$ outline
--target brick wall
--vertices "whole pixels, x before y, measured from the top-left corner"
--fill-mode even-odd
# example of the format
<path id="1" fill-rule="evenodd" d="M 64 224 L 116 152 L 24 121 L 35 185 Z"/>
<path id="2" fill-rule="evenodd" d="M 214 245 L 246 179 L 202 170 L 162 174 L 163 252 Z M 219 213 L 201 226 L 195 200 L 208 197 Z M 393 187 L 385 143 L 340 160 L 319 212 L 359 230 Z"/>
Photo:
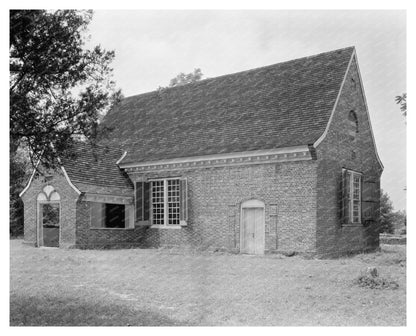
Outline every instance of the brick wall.
<path id="1" fill-rule="evenodd" d="M 317 252 L 321 254 L 340 254 L 378 248 L 378 223 L 376 222 L 370 225 L 346 226 L 341 225 L 340 212 L 340 187 L 342 168 L 351 169 L 363 173 L 364 180 L 368 179 L 376 181 L 377 188 L 379 193 L 381 169 L 376 157 L 374 144 L 370 132 L 370 126 L 360 85 L 356 63 L 354 62 L 351 67 L 347 77 L 327 135 L 324 140 L 317 148 L 318 167 L 317 226 L 316 234 L 317 238 Z M 353 109 L 358 118 L 359 132 L 353 142 L 350 138 L 347 131 L 352 127 L 348 120 L 348 114 Z"/>
<path id="2" fill-rule="evenodd" d="M 149 178 L 178 177 L 186 177 L 188 181 L 188 225 L 179 229 L 164 229 L 148 228 L 143 246 L 190 246 L 194 248 L 209 249 L 223 248 L 238 251 L 240 246 L 240 212 L 242 202 L 251 199 L 259 199 L 265 203 L 265 216 L 266 236 L 265 247 L 266 251 L 284 251 L 315 252 L 316 193 L 316 161 L 300 161 L 283 163 L 245 166 L 240 167 L 204 168 L 179 171 L 163 171 L 145 174 L 131 173 L 130 177 L 133 181 Z M 271 206 L 278 210 L 275 215 L 271 213 Z"/>
<path id="3" fill-rule="evenodd" d="M 91 228 L 90 224 L 91 208 L 92 202 L 85 201 L 81 196 L 76 205 L 76 246 L 79 248 L 125 248 L 141 246 L 142 244 L 142 238 L 146 229 L 142 227 L 131 229 L 98 228 Z"/>
<path id="4" fill-rule="evenodd" d="M 61 198 L 60 205 L 60 247 L 70 247 L 75 245 L 75 207 L 78 195 L 70 186 L 61 172 L 56 172 L 51 180 L 47 182 L 45 180 L 42 176 L 36 176 L 33 180 L 28 190 L 23 194 L 22 199 L 24 203 L 24 239 L 26 243 L 37 245 L 37 218 L 38 214 L 37 203 L 37 196 L 47 184 L 52 185 L 59 194 Z"/>

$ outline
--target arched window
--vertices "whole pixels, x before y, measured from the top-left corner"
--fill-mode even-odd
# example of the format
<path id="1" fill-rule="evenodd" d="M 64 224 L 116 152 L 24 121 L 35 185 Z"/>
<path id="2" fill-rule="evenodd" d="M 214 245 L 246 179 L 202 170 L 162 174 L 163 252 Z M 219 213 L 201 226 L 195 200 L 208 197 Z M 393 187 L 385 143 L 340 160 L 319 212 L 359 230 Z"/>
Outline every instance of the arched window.
<path id="1" fill-rule="evenodd" d="M 48 185 L 43 188 L 42 192 L 39 193 L 37 199 L 39 201 L 58 201 L 60 200 L 60 196 L 56 191 L 51 185 Z"/>
<path id="2" fill-rule="evenodd" d="M 355 140 L 356 136 L 356 135 L 359 131 L 358 124 L 358 119 L 356 113 L 352 110 L 351 110 L 348 115 L 349 126 L 348 129 L 348 134 L 350 135 L 351 139 L 351 140 Z"/>

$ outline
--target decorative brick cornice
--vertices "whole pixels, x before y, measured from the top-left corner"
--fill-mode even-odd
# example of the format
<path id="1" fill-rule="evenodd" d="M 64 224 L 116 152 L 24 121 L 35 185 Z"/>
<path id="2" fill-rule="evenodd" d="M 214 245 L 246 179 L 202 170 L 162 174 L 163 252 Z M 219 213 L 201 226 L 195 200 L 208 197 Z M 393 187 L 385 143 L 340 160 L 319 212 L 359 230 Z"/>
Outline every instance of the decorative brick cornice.
<path id="1" fill-rule="evenodd" d="M 120 165 L 127 173 L 168 170 L 181 170 L 205 168 L 250 165 L 293 161 L 312 160 L 313 158 L 309 149 L 308 146 L 299 146 L 297 147 L 292 147 L 279 149 L 238 153 L 204 156 L 206 157 L 196 157 L 157 161 L 132 164 Z"/>

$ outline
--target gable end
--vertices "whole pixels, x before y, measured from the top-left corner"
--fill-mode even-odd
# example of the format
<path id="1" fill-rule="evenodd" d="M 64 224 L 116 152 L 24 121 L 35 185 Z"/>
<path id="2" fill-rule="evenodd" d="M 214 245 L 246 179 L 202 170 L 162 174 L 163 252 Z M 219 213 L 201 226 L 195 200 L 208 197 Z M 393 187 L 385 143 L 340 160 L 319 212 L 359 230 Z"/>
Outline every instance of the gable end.
<path id="1" fill-rule="evenodd" d="M 314 148 L 317 148 L 327 135 L 337 107 L 346 80 L 352 64 L 355 63 L 360 83 L 360 88 L 363 99 L 365 106 L 365 111 L 369 123 L 369 127 L 374 147 L 375 154 L 382 171 L 384 167 L 379 157 L 373 132 L 366 98 L 364 91 L 363 84 L 356 54 L 355 47 L 352 54 L 347 68 L 335 102 L 329 119 L 324 132 L 313 145 Z"/>

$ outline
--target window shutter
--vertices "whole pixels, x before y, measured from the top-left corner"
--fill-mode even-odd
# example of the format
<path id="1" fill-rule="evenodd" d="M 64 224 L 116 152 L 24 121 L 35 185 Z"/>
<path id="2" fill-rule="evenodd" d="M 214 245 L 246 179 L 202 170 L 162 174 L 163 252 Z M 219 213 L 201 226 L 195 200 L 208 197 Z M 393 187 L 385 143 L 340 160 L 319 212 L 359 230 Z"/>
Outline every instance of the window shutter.
<path id="1" fill-rule="evenodd" d="M 341 224 L 346 224 L 350 222 L 350 189 L 349 191 L 350 185 L 350 176 L 347 170 L 343 170 L 342 173 L 342 184 L 341 191 L 342 189 L 341 204 Z"/>
<path id="2" fill-rule="evenodd" d="M 187 225 L 188 217 L 188 193 L 187 184 L 187 180 L 186 178 L 184 179 L 180 179 L 180 225 L 185 226 Z"/>
<path id="3" fill-rule="evenodd" d="M 143 220 L 143 182 L 136 182 L 135 185 L 135 200 L 136 212 L 135 210 L 136 216 L 136 221 L 139 221 Z"/>
<path id="4" fill-rule="evenodd" d="M 134 208 L 133 204 L 129 204 L 125 205 L 125 227 L 128 228 L 134 228 L 134 215 L 133 210 L 134 212 Z"/>
<path id="5" fill-rule="evenodd" d="M 135 202 L 136 212 L 135 210 L 136 218 L 136 222 L 141 225 L 149 224 L 150 210 L 150 182 L 144 182 L 140 181 L 135 183 Z"/>
<path id="6" fill-rule="evenodd" d="M 362 214 L 362 222 L 366 224 L 376 220 L 376 213 L 378 201 L 377 194 L 377 182 L 368 180 L 362 179 L 362 193 L 361 198 L 362 202 L 361 206 Z"/>
<path id="7" fill-rule="evenodd" d="M 150 197 L 150 187 L 151 183 L 149 182 L 143 182 L 143 220 L 145 221 L 149 221 L 150 219 L 150 202 L 151 204 Z"/>
<path id="8" fill-rule="evenodd" d="M 105 203 L 91 202 L 91 227 L 96 228 L 100 228 L 105 227 Z"/>

